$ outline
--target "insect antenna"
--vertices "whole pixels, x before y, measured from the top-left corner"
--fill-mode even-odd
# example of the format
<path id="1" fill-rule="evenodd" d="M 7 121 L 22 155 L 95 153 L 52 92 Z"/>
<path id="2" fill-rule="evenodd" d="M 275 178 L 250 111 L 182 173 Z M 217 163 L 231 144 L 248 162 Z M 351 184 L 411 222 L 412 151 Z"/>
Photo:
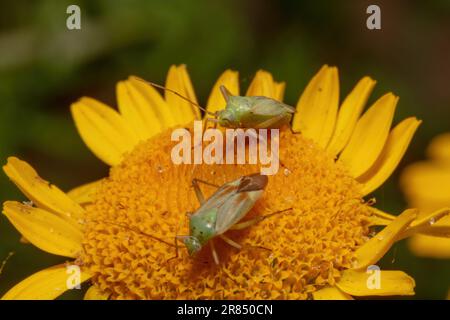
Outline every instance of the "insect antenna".
<path id="1" fill-rule="evenodd" d="M 272 216 L 286 212 L 291 210 L 294 208 L 290 207 L 292 208 L 282 209 L 284 210 L 279 210 L 263 216 L 261 217 L 262 219 L 266 219 Z"/>
<path id="2" fill-rule="evenodd" d="M 210 115 L 216 116 L 216 113 L 211 112 L 202 107 L 198 104 L 193 101 L 182 95 L 176 91 L 163 86 L 152 82 L 148 81 L 136 76 L 131 76 L 131 78 L 135 79 L 142 82 L 146 83 L 152 86 L 172 93 L 183 99 L 188 102 L 197 107 L 201 110 Z"/>
<path id="3" fill-rule="evenodd" d="M 175 247 L 175 245 L 171 243 L 153 235 L 146 233 L 140 230 L 135 229 L 125 225 L 115 222 L 103 220 L 89 220 L 95 222 L 105 223 L 117 226 L 129 231 L 131 231 L 141 235 L 144 236 L 148 237 L 161 243 L 163 243 L 171 247 Z"/>

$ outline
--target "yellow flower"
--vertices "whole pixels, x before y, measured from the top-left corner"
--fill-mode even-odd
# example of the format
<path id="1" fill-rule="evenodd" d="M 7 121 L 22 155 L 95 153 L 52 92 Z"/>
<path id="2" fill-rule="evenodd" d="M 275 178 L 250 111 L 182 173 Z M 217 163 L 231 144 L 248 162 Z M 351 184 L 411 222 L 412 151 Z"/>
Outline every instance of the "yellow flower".
<path id="1" fill-rule="evenodd" d="M 425 214 L 433 211 L 439 208 L 450 206 L 450 133 L 445 133 L 434 138 L 427 150 L 429 160 L 413 164 L 406 168 L 403 173 L 401 179 L 401 184 L 409 203 L 413 206 L 419 208 Z M 435 236 L 424 234 L 419 234 L 412 237 L 409 241 L 409 247 L 416 255 L 424 257 L 441 258 L 450 258 L 450 218 L 449 215 L 436 222 L 432 220 L 430 222 L 435 230 L 442 229 L 441 238 L 437 232 L 432 232 Z"/>
<path id="2" fill-rule="evenodd" d="M 422 231 L 431 232 L 427 221 L 440 219 L 449 212 L 442 210 L 418 218 L 417 210 L 408 210 L 396 217 L 375 209 L 362 199 L 384 183 L 401 160 L 420 122 L 413 117 L 404 120 L 390 130 L 398 98 L 389 92 L 381 97 L 363 114 L 365 104 L 375 84 L 368 76 L 361 79 L 339 107 L 339 81 L 336 67 L 324 66 L 313 78 L 300 97 L 292 124 L 293 134 L 289 129 L 281 132 L 280 159 L 289 171 L 282 170 L 271 178 L 263 197 L 248 216 L 262 215 L 292 206 L 292 212 L 271 217 L 245 230 L 230 232 L 230 236 L 243 246 L 239 251 L 218 241 L 216 245 L 221 258 L 221 265 L 215 266 L 207 249 L 192 259 L 182 249 L 175 260 L 174 235 L 187 233 L 185 213 L 199 207 L 190 183 L 194 177 L 220 185 L 237 177 L 258 170 L 254 165 L 173 165 L 169 156 L 173 143 L 170 138 L 171 128 L 191 125 L 192 121 L 200 117 L 199 109 L 168 91 L 163 98 L 154 88 L 131 77 L 117 85 L 119 112 L 91 98 L 82 98 L 71 106 L 78 131 L 88 147 L 102 160 L 112 166 L 109 177 L 65 193 L 39 177 L 31 166 L 16 158 L 9 158 L 4 170 L 11 179 L 35 205 L 8 201 L 4 205 L 3 213 L 27 240 L 44 251 L 76 259 L 71 263 L 81 267 L 81 282 L 90 278 L 93 284 L 86 294 L 85 299 L 111 298 L 115 299 L 196 298 L 281 298 L 350 299 L 354 296 L 414 295 L 414 280 L 402 271 L 381 270 L 381 287 L 367 285 L 370 275 L 366 269 L 377 262 L 396 241 Z M 66 289 L 67 272 L 65 264 L 40 271 L 24 280 L 5 294 L 4 299 L 55 299 Z M 258 71 L 245 95 L 261 95 L 283 100 L 284 83 L 276 83 L 268 72 Z M 223 84 L 234 94 L 239 94 L 238 72 L 228 70 L 222 74 L 213 88 L 206 109 L 213 111 L 223 108 L 225 104 L 218 87 Z M 197 103 L 192 85 L 185 66 L 172 66 L 168 73 L 166 86 Z M 210 186 L 202 189 L 208 196 L 214 191 Z M 386 226 L 376 234 L 372 226 Z"/>

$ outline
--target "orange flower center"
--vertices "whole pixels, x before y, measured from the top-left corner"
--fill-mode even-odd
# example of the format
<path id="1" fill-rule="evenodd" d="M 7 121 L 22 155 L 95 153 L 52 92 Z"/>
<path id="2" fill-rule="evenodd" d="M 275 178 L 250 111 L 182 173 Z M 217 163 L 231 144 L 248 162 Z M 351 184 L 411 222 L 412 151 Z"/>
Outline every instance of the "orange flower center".
<path id="1" fill-rule="evenodd" d="M 229 231 L 226 235 L 242 246 L 241 251 L 218 239 L 214 240 L 221 264 L 215 265 L 208 245 L 196 257 L 190 257 L 180 242 L 179 255 L 175 258 L 175 235 L 188 235 L 188 219 L 185 213 L 194 211 L 200 206 L 191 183 L 194 177 L 219 185 L 260 170 L 254 165 L 173 165 L 170 156 L 175 142 L 171 142 L 169 130 L 137 146 L 127 155 L 119 166 L 112 168 L 109 178 L 104 181 L 93 202 L 87 209 L 87 224 L 80 261 L 95 273 L 94 281 L 101 289 L 117 299 L 209 299 L 214 298 L 237 299 L 295 299 L 308 298 L 310 293 L 326 285 L 333 285 L 340 275 L 340 271 L 352 266 L 354 250 L 367 240 L 369 209 L 362 199 L 359 183 L 348 174 L 344 167 L 311 141 L 298 134 L 293 134 L 288 130 L 280 132 L 280 160 L 288 170 L 281 169 L 276 175 L 271 176 L 263 196 L 244 220 L 288 208 L 293 210 L 272 216 L 244 230 Z M 201 185 L 204 196 L 209 196 L 215 191 L 214 187 Z"/>

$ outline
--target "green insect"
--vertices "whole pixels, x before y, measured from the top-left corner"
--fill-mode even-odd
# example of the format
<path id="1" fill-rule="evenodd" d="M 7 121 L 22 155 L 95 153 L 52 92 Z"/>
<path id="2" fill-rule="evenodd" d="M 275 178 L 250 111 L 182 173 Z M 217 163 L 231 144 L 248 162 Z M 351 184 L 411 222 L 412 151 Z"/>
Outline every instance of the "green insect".
<path id="1" fill-rule="evenodd" d="M 213 116 L 213 118 L 206 118 L 205 124 L 205 128 L 208 127 L 208 122 L 213 122 L 215 128 L 218 124 L 223 127 L 235 129 L 239 128 L 246 129 L 278 129 L 290 124 L 294 113 L 296 112 L 295 108 L 271 98 L 263 96 L 235 96 L 231 94 L 225 86 L 221 85 L 220 90 L 227 104 L 224 109 L 212 113 L 179 93 L 173 90 L 157 84 L 135 77 L 138 80 L 146 83 L 154 87 L 168 91 L 187 101 L 196 106 L 207 114 Z M 261 141 L 267 139 L 251 130 L 247 130 L 248 134 Z M 279 159 L 277 159 L 281 166 L 290 171 Z M 278 158 L 278 155 L 274 154 L 273 156 Z"/>
<path id="2" fill-rule="evenodd" d="M 189 235 L 175 235 L 175 244 L 146 233 L 131 228 L 115 222 L 107 222 L 109 223 L 124 228 L 165 244 L 176 249 L 176 255 L 171 259 L 179 257 L 178 250 L 177 240 L 182 241 L 186 247 L 190 256 L 195 256 L 205 245 L 210 244 L 212 255 L 215 263 L 219 265 L 219 258 L 214 245 L 214 240 L 217 236 L 230 245 L 240 250 L 242 246 L 223 234 L 230 230 L 241 230 L 249 227 L 271 216 L 285 212 L 293 208 L 290 208 L 278 211 L 265 215 L 260 216 L 241 222 L 241 221 L 261 197 L 268 182 L 268 177 L 260 174 L 251 174 L 226 183 L 220 187 L 202 180 L 194 179 L 192 183 L 196 195 L 201 205 L 194 213 L 188 214 L 189 218 Z M 199 182 L 218 188 L 211 197 L 205 200 L 204 196 L 199 186 Z"/>
<path id="3" fill-rule="evenodd" d="M 210 183 L 197 179 L 193 180 L 193 186 L 197 197 L 201 205 L 194 213 L 189 215 L 189 228 L 190 234 L 185 236 L 177 236 L 177 239 L 182 240 L 188 251 L 189 255 L 193 256 L 203 248 L 209 242 L 215 263 L 219 263 L 218 255 L 214 246 L 214 238 L 219 237 L 227 243 L 235 248 L 240 249 L 240 245 L 224 235 L 227 230 L 239 230 L 250 226 L 268 217 L 268 215 L 254 218 L 244 222 L 239 222 L 252 208 L 256 202 L 263 194 L 265 188 L 268 182 L 267 176 L 259 174 L 251 174 L 221 185 L 212 196 L 206 200 L 203 195 L 198 184 L 200 182 L 210 185 Z"/>
<path id="4" fill-rule="evenodd" d="M 216 122 L 223 127 L 230 128 L 252 128 L 256 129 L 267 128 L 280 128 L 289 124 L 295 111 L 293 107 L 278 101 L 274 99 L 263 96 L 233 96 L 223 85 L 219 87 L 226 102 L 225 109 L 220 110 L 213 114 L 215 118 L 210 118 L 206 120 Z"/>
<path id="5" fill-rule="evenodd" d="M 257 201 L 261 197 L 268 182 L 267 175 L 253 174 L 238 178 L 219 187 L 208 182 L 197 179 L 193 179 L 193 186 L 197 197 L 201 205 L 193 214 L 189 214 L 189 235 L 177 235 L 175 239 L 182 240 L 188 251 L 189 255 L 193 256 L 201 250 L 206 244 L 210 244 L 213 257 L 216 264 L 219 264 L 219 258 L 214 246 L 214 238 L 219 237 L 228 244 L 240 250 L 242 246 L 223 234 L 230 230 L 241 230 L 251 226 L 271 216 L 291 210 L 292 208 L 282 210 L 240 222 L 253 207 Z M 200 182 L 218 188 L 214 194 L 206 200 L 203 195 L 198 184 Z"/>
<path id="6" fill-rule="evenodd" d="M 137 80 L 145 82 L 153 86 L 170 92 L 198 107 L 200 109 L 214 118 L 207 118 L 206 121 L 213 122 L 225 128 L 243 128 L 266 129 L 276 129 L 290 124 L 293 114 L 297 111 L 293 107 L 271 98 L 263 96 L 233 96 L 224 85 L 220 86 L 220 90 L 226 102 L 225 108 L 214 113 L 209 111 L 175 91 L 160 85 L 135 77 Z"/>

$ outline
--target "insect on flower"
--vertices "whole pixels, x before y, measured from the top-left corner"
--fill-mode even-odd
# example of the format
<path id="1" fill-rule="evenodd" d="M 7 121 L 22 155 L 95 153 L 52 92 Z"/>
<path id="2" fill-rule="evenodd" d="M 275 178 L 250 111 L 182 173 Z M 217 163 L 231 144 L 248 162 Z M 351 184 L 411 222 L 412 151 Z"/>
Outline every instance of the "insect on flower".
<path id="1" fill-rule="evenodd" d="M 198 252 L 209 242 L 215 263 L 219 265 L 219 258 L 214 246 L 213 238 L 218 237 L 228 244 L 240 250 L 242 246 L 223 234 L 229 230 L 239 230 L 244 229 L 273 215 L 290 210 L 290 208 L 272 213 L 268 215 L 260 216 L 243 222 L 239 222 L 253 207 L 258 199 L 262 196 L 265 188 L 268 182 L 268 177 L 260 174 L 252 174 L 237 179 L 227 183 L 219 187 L 202 180 L 194 179 L 193 186 L 197 197 L 201 205 L 197 211 L 189 215 L 189 235 L 175 237 L 183 242 L 191 256 L 195 255 Z M 206 200 L 203 195 L 198 184 L 199 182 L 218 187 L 216 191 L 211 197 Z"/>
<path id="2" fill-rule="evenodd" d="M 271 98 L 263 96 L 246 96 L 232 95 L 225 86 L 221 85 L 220 90 L 227 104 L 224 109 L 213 112 L 207 110 L 176 91 L 154 83 L 145 80 L 138 77 L 133 77 L 139 81 L 144 82 L 154 87 L 168 91 L 197 107 L 208 115 L 212 115 L 213 118 L 207 117 L 205 121 L 205 129 L 207 126 L 208 122 L 213 122 L 215 127 L 219 125 L 225 128 L 238 129 L 238 128 L 255 129 L 279 129 L 290 124 L 296 109 L 293 107 Z M 257 139 L 261 140 L 265 140 L 262 136 L 251 130 L 248 130 L 247 133 Z M 286 173 L 291 171 L 278 159 L 276 160 L 287 170 Z M 273 154 L 273 156 L 278 158 L 278 154 Z"/>
<path id="3" fill-rule="evenodd" d="M 85 298 L 139 299 L 308 299 L 351 299 L 352 295 L 363 296 L 413 295 L 415 280 L 402 271 L 381 270 L 382 286 L 375 290 L 367 287 L 367 267 L 376 263 L 400 239 L 424 231 L 421 223 L 435 235 L 442 212 L 428 214 L 421 219 L 418 210 L 408 210 L 397 216 L 371 208 L 364 199 L 387 180 L 402 158 L 420 122 L 413 117 L 404 120 L 390 131 L 397 98 L 392 94 L 385 95 L 362 115 L 363 109 L 375 81 L 368 77 L 363 78 L 339 107 L 339 84 L 337 68 L 324 66 L 306 88 L 298 103 L 291 130 L 279 130 L 283 147 L 280 155 L 291 169 L 291 175 L 276 174 L 271 176 L 262 196 L 250 212 L 229 228 L 258 216 L 283 208 L 294 207 L 292 211 L 254 224 L 241 240 L 233 237 L 234 231 L 224 232 L 244 248 L 238 251 L 224 242 L 215 231 L 213 240 L 222 262 L 220 267 L 204 267 L 199 258 L 207 254 L 209 264 L 214 264 L 208 242 L 193 260 L 186 252 L 172 263 L 167 262 L 176 253 L 175 234 L 191 235 L 186 222 L 181 233 L 178 228 L 186 212 L 195 211 L 202 205 L 194 203 L 195 192 L 191 186 L 193 178 L 199 178 L 219 186 L 255 172 L 256 165 L 231 165 L 202 163 L 194 166 L 176 165 L 167 152 L 174 144 L 171 138 L 174 129 L 190 126 L 199 116 L 198 110 L 171 93 L 163 97 L 150 86 L 129 79 L 118 83 L 119 112 L 91 98 L 82 98 L 71 106 L 78 130 L 88 146 L 97 156 L 112 167 L 106 178 L 66 193 L 41 178 L 33 167 L 18 158 L 10 157 L 3 168 L 6 174 L 35 205 L 29 206 L 17 201 L 6 201 L 3 206 L 3 214 L 31 244 L 46 252 L 72 259 L 81 269 L 81 281 L 93 280 Z M 67 268 L 64 263 L 34 273 L 10 289 L 2 299 L 54 299 L 66 291 Z M 267 72 L 260 72 L 249 88 L 248 93 L 282 99 L 283 84 L 277 83 Z M 214 87 L 207 110 L 214 111 L 226 105 L 218 86 L 223 83 L 234 95 L 239 93 L 237 72 L 227 70 Z M 186 68 L 174 66 L 169 73 L 167 85 L 196 101 Z M 269 250 L 270 255 L 259 255 L 244 249 L 255 245 Z M 207 199 L 217 190 L 200 185 Z M 221 244 L 233 251 L 225 262 Z M 121 230 L 107 221 L 125 225 L 128 230 Z M 369 237 L 372 227 L 378 231 L 374 237 Z M 430 227 L 429 220 L 437 222 Z"/>
<path id="4" fill-rule="evenodd" d="M 168 91 L 189 102 L 214 118 L 206 118 L 206 122 L 212 122 L 226 128 L 243 128 L 266 129 L 278 129 L 290 123 L 293 115 L 297 110 L 293 107 L 271 98 L 263 96 L 235 96 L 231 94 L 225 86 L 221 85 L 220 90 L 226 102 L 225 108 L 215 112 L 211 112 L 200 106 L 186 97 L 175 91 L 160 85 L 135 77 L 137 80 L 145 82 L 155 87 Z"/>
<path id="5" fill-rule="evenodd" d="M 243 176 L 235 180 L 228 182 L 221 186 L 218 186 L 199 179 L 193 179 L 192 184 L 197 198 L 201 205 L 194 213 L 188 213 L 189 221 L 189 235 L 175 235 L 175 245 L 167 241 L 141 231 L 130 228 L 114 222 L 106 222 L 151 238 L 172 247 L 176 247 L 176 255 L 171 260 L 178 257 L 178 249 L 177 240 L 182 241 L 186 247 L 190 256 L 195 256 L 205 245 L 209 243 L 215 264 L 219 264 L 219 258 L 214 245 L 214 238 L 218 237 L 228 244 L 238 249 L 243 247 L 223 234 L 230 230 L 241 230 L 247 228 L 276 214 L 283 213 L 292 209 L 292 208 L 281 210 L 240 222 L 253 207 L 259 198 L 260 199 L 268 182 L 268 176 L 257 173 L 251 175 Z M 218 188 L 212 196 L 206 200 L 199 186 L 199 183 L 201 183 Z"/>
<path id="6" fill-rule="evenodd" d="M 220 89 L 226 103 L 225 109 L 218 111 L 213 114 L 216 118 L 207 118 L 207 121 L 212 121 L 218 123 L 223 127 L 236 128 L 253 128 L 257 129 L 266 128 L 280 128 L 290 123 L 292 116 L 295 112 L 295 108 L 271 98 L 263 96 L 234 96 L 228 91 L 226 87 L 222 85 Z"/>

